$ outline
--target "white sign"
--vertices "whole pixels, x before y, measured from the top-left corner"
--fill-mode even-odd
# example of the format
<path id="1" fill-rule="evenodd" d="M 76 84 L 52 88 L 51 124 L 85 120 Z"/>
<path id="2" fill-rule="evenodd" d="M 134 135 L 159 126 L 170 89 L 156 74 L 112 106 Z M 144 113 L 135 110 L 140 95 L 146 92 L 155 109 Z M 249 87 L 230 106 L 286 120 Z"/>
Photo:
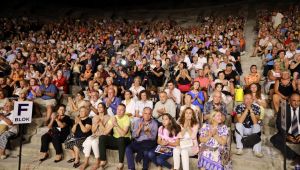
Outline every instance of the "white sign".
<path id="1" fill-rule="evenodd" d="M 281 127 L 285 132 L 286 130 L 286 100 L 281 100 L 280 106 L 281 108 L 280 112 L 281 110 Z"/>
<path id="2" fill-rule="evenodd" d="M 13 118 L 13 124 L 22 124 L 31 123 L 32 119 L 32 115 L 33 103 L 32 101 L 20 101 L 22 102 L 17 101 L 13 103 L 15 104 L 14 105 Z"/>

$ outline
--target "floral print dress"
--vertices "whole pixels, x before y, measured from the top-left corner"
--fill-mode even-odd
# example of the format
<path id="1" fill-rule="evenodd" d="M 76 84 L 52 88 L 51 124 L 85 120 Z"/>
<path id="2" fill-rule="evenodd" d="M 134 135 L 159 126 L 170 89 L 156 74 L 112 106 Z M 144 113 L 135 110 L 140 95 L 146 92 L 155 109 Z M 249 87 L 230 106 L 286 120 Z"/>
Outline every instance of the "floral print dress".
<path id="1" fill-rule="evenodd" d="M 220 152 L 221 154 L 222 149 L 226 149 L 225 147 L 221 145 L 212 137 L 205 143 L 201 143 L 200 146 L 199 158 L 198 165 L 199 168 L 204 168 L 207 170 L 223 170 L 224 168 L 222 164 L 221 156 Z M 202 128 L 201 128 L 199 132 L 200 134 L 200 138 L 202 137 L 206 137 L 211 129 L 212 128 L 211 125 L 207 124 L 204 124 Z M 228 129 L 226 125 L 219 125 L 217 128 L 218 135 L 221 136 L 228 136 Z"/>

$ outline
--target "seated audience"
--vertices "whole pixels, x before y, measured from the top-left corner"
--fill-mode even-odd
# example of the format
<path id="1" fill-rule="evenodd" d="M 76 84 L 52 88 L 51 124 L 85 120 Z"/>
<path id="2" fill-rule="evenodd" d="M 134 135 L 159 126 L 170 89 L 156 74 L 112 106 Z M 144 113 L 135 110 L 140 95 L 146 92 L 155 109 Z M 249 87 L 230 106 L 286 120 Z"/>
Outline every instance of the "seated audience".
<path id="1" fill-rule="evenodd" d="M 142 90 L 139 94 L 139 99 L 136 103 L 135 113 L 135 117 L 141 117 L 142 115 L 143 110 L 145 107 L 149 107 L 149 108 L 153 109 L 153 102 L 149 99 L 149 95 L 148 91 L 144 90 Z"/>
<path id="2" fill-rule="evenodd" d="M 89 109 L 85 107 L 81 107 L 79 110 L 79 115 L 75 117 L 75 122 L 71 130 L 71 133 L 67 138 L 64 143 L 67 150 L 68 149 L 69 150 L 72 157 L 72 158 L 67 161 L 69 163 L 70 163 L 74 162 L 73 167 L 76 168 L 80 166 L 80 151 L 82 151 L 83 147 L 82 145 L 86 138 L 92 134 L 91 127 L 92 129 L 92 120 L 89 116 Z"/>
<path id="3" fill-rule="evenodd" d="M 285 70 L 281 72 L 281 78 L 275 82 L 274 88 L 273 103 L 274 109 L 276 113 L 277 111 L 278 113 L 279 109 L 280 100 L 288 100 L 288 99 L 295 90 L 296 92 L 296 84 L 295 80 L 291 80 L 291 75 L 289 70 Z"/>
<path id="4" fill-rule="evenodd" d="M 257 71 L 257 66 L 255 65 L 251 65 L 250 68 L 250 73 L 246 76 L 244 78 L 246 88 L 247 87 L 251 84 L 255 83 L 259 83 L 261 78 L 260 74 Z"/>
<path id="5" fill-rule="evenodd" d="M 102 137 L 101 135 L 99 139 L 100 161 L 101 161 L 100 165 L 103 169 L 107 164 L 106 149 L 109 149 L 118 150 L 119 156 L 119 160 L 118 169 L 123 169 L 124 165 L 123 163 L 124 161 L 125 151 L 126 147 L 130 142 L 131 135 L 130 128 L 130 118 L 125 114 L 126 108 L 127 107 L 123 104 L 119 104 L 117 107 L 117 111 L 115 116 L 114 116 L 108 121 L 107 126 L 104 131 Z M 112 135 L 108 135 L 110 134 L 112 130 Z"/>
<path id="6" fill-rule="evenodd" d="M 281 151 L 282 154 L 286 154 L 287 159 L 290 159 L 294 161 L 299 161 L 300 157 L 300 155 L 298 154 L 288 146 L 285 142 L 284 138 L 286 137 L 286 141 L 289 143 L 294 144 L 300 144 L 300 130 L 299 125 L 300 121 L 299 112 L 300 112 L 299 107 L 300 101 L 300 97 L 298 93 L 293 93 L 290 98 L 288 103 L 286 105 L 286 127 L 287 135 L 284 129 L 282 129 L 281 118 L 281 109 L 277 114 L 276 125 L 278 132 L 274 135 L 272 136 L 270 140 L 274 147 Z M 287 145 L 285 151 L 284 146 L 284 145 Z"/>
<path id="7" fill-rule="evenodd" d="M 180 157 L 181 155 L 182 169 L 185 170 L 189 170 L 189 157 L 197 154 L 199 150 L 197 138 L 197 134 L 198 132 L 199 126 L 195 113 L 193 109 L 189 107 L 187 107 L 183 112 L 178 121 L 178 123 L 181 127 L 181 131 L 179 132 L 178 137 L 180 141 L 180 145 L 173 149 L 174 168 L 175 170 L 179 170 L 180 168 Z"/>
<path id="8" fill-rule="evenodd" d="M 52 143 L 56 152 L 56 156 L 54 161 L 55 163 L 60 162 L 63 158 L 63 149 L 62 144 L 66 139 L 70 132 L 73 123 L 69 116 L 65 115 L 66 108 L 65 105 L 59 105 L 57 112 L 58 113 L 52 113 L 50 122 L 48 125 L 49 131 L 42 136 L 41 139 L 41 150 L 40 148 L 41 155 L 40 162 L 45 161 L 49 156 L 49 152 L 48 154 L 49 149 L 49 145 L 52 141 Z"/>
<path id="9" fill-rule="evenodd" d="M 13 124 L 13 114 L 12 116 L 13 108 L 13 103 L 12 101 L 8 101 L 4 104 L 3 109 L 1 114 L 0 112 L 0 159 L 6 159 L 7 157 L 6 153 L 6 149 L 8 142 L 10 138 L 17 135 L 18 131 L 18 126 Z"/>
<path id="10" fill-rule="evenodd" d="M 82 170 L 87 168 L 89 165 L 89 158 L 92 150 L 95 157 L 96 161 L 92 169 L 96 170 L 100 165 L 99 142 L 99 137 L 102 135 L 104 135 L 105 129 L 110 118 L 109 114 L 108 116 L 107 113 L 107 112 L 105 104 L 101 103 L 99 103 L 97 107 L 97 113 L 92 119 L 92 135 L 86 138 L 82 145 L 83 147 L 83 151 L 85 158 L 84 163 L 81 167 Z"/>
<path id="11" fill-rule="evenodd" d="M 46 111 L 45 122 L 46 126 L 49 122 L 53 107 L 55 107 L 57 103 L 56 98 L 57 93 L 57 89 L 55 85 L 51 83 L 51 78 L 49 77 L 45 77 L 42 85 L 40 85 L 39 90 L 38 90 L 36 95 L 37 97 L 34 101 L 35 107 L 34 105 L 36 113 L 40 113 L 39 111 L 40 107 L 46 107 L 47 110 Z"/>
<path id="12" fill-rule="evenodd" d="M 179 141 L 178 134 L 181 130 L 179 126 L 171 115 L 167 113 L 163 113 L 161 116 L 162 120 L 162 126 L 159 127 L 158 132 L 157 144 L 161 146 L 165 146 L 173 148 L 177 147 L 179 145 Z M 165 167 L 171 170 L 172 166 L 168 161 L 167 161 L 172 155 L 161 153 L 157 153 L 155 152 L 156 148 L 155 148 L 147 154 L 149 158 L 156 166 L 161 167 Z"/>
<path id="13" fill-rule="evenodd" d="M 142 158 L 143 160 L 143 168 L 144 170 L 148 169 L 149 164 L 148 153 L 151 150 L 156 146 L 156 138 L 157 134 L 158 126 L 157 122 L 152 118 L 152 109 L 146 106 L 143 110 L 143 114 L 141 118 L 134 122 L 134 124 L 132 128 L 132 135 L 133 141 L 126 148 L 125 154 L 126 154 L 127 161 L 128 165 L 128 169 L 132 170 L 136 170 L 135 169 L 134 153 L 137 153 L 135 161 L 140 162 Z"/>
<path id="14" fill-rule="evenodd" d="M 107 97 L 103 99 L 103 103 L 105 103 L 105 106 L 106 104 L 108 114 L 112 116 L 116 114 L 117 106 L 121 103 L 121 99 L 120 98 L 115 95 L 117 95 L 114 89 L 115 88 L 109 88 L 107 91 Z"/>
<path id="15" fill-rule="evenodd" d="M 241 104 L 236 106 L 235 112 L 236 110 L 237 123 L 235 124 L 236 128 L 236 130 L 235 134 L 237 146 L 237 150 L 236 154 L 239 155 L 243 154 L 243 146 L 242 139 L 243 137 L 248 136 L 255 133 L 260 136 L 261 129 L 260 124 L 259 126 L 258 121 L 260 117 L 260 107 L 255 104 L 254 103 L 253 98 L 251 93 L 245 93 L 244 96 L 244 102 Z M 263 155 L 261 151 L 261 148 L 262 142 L 260 141 L 253 146 L 254 155 L 259 158 L 263 157 Z"/>
<path id="16" fill-rule="evenodd" d="M 160 92 L 159 96 L 160 100 L 156 103 L 153 112 L 153 117 L 157 119 L 160 123 L 162 120 L 162 116 L 164 113 L 168 113 L 169 114 L 174 118 L 176 117 L 176 106 L 175 102 L 171 99 L 168 99 L 167 94 L 164 90 L 163 92 Z"/>
<path id="17" fill-rule="evenodd" d="M 223 161 L 222 158 L 225 159 L 220 155 L 227 149 L 226 146 L 227 140 L 229 136 L 229 130 L 226 125 L 223 124 L 222 115 L 222 113 L 218 111 L 212 111 L 209 115 L 209 121 L 203 125 L 199 132 L 200 148 L 199 155 L 198 166 L 201 170 L 216 169 L 224 169 Z"/>

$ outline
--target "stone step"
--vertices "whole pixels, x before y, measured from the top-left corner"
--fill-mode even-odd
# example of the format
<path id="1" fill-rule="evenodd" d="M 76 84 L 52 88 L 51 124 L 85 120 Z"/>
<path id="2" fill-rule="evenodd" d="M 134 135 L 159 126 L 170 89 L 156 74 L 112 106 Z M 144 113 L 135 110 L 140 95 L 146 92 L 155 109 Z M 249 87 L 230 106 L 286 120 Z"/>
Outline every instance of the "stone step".
<path id="1" fill-rule="evenodd" d="M 30 157 L 32 162 L 33 161 L 37 161 L 38 163 L 39 156 L 40 144 L 35 144 L 29 143 L 31 144 L 24 144 L 22 148 L 22 157 Z M 109 163 L 112 164 L 117 164 L 118 162 L 118 151 L 114 150 L 107 150 L 107 158 Z M 49 160 L 45 161 L 46 162 L 52 163 L 55 165 L 57 165 L 53 163 L 55 152 L 54 148 L 52 144 L 50 144 L 49 147 L 49 152 L 50 156 Z M 9 156 L 8 160 L 18 157 L 19 153 L 19 147 L 15 147 L 14 149 L 9 151 Z M 197 169 L 197 165 L 198 161 L 196 158 L 190 158 L 190 165 L 191 169 Z M 65 150 L 64 151 L 64 160 L 61 162 L 65 162 L 71 158 L 72 158 L 70 154 Z M 150 168 L 148 169 L 155 169 L 156 166 L 154 164 L 150 164 Z M 84 155 L 81 151 L 80 156 L 80 157 L 83 162 L 84 156 Z M 91 158 L 90 162 L 93 163 L 95 158 L 91 154 Z M 168 161 L 172 164 L 173 164 L 173 160 L 171 157 Z M 137 164 L 136 167 L 142 168 L 142 164 Z M 126 165 L 127 163 L 126 156 L 124 162 Z M 53 169 L 55 169 L 54 166 Z"/>

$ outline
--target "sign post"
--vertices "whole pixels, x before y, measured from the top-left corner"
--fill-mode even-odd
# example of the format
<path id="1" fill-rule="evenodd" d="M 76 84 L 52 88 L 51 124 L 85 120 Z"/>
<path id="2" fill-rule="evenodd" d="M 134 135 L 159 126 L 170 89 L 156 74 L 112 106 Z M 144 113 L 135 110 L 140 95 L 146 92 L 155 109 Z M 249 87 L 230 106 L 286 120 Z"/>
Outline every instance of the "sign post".
<path id="1" fill-rule="evenodd" d="M 281 128 L 283 129 L 284 143 L 284 170 L 286 170 L 286 107 L 287 103 L 286 100 L 281 100 L 280 106 L 281 108 Z"/>
<path id="2" fill-rule="evenodd" d="M 14 110 L 12 114 L 13 114 L 13 124 L 19 124 L 20 141 L 19 158 L 18 166 L 18 170 L 21 170 L 21 164 L 22 148 L 23 130 L 23 124 L 26 124 L 31 123 L 32 119 L 32 115 L 33 103 L 32 101 L 23 101 L 21 102 L 18 101 L 14 102 Z"/>

